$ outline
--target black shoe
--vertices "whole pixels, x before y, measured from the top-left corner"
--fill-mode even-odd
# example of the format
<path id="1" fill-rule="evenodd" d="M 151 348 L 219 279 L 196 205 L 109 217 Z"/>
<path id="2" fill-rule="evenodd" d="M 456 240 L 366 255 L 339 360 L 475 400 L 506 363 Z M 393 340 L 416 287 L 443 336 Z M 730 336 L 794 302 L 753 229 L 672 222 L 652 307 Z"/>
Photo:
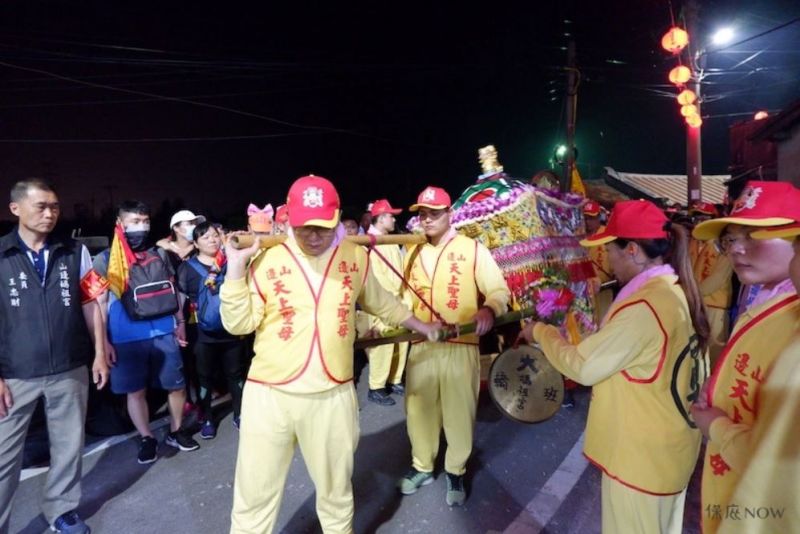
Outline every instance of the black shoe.
<path id="1" fill-rule="evenodd" d="M 169 433 L 165 440 L 165 444 L 179 449 L 182 451 L 192 451 L 199 449 L 200 445 L 189 435 L 182 430 L 177 430 L 179 431 Z"/>
<path id="2" fill-rule="evenodd" d="M 141 437 L 139 448 L 138 456 L 137 460 L 139 464 L 147 464 L 155 462 L 158 458 L 157 453 L 157 449 L 158 443 L 156 439 L 150 436 Z"/>
<path id="3" fill-rule="evenodd" d="M 466 493 L 464 485 L 463 475 L 454 475 L 450 473 L 446 473 L 447 483 L 446 502 L 448 506 L 462 506 L 466 498 Z"/>
<path id="4" fill-rule="evenodd" d="M 91 534 L 91 530 L 75 511 L 70 511 L 58 517 L 51 526 L 51 531 L 61 534 Z"/>
<path id="5" fill-rule="evenodd" d="M 402 396 L 405 394 L 405 388 L 403 384 L 397 383 L 399 384 L 391 384 L 389 387 L 390 393 Z"/>
<path id="6" fill-rule="evenodd" d="M 574 394 L 573 390 L 569 389 L 565 390 L 564 397 L 562 403 L 562 407 L 571 408 L 575 407 L 576 403 L 575 402 Z"/>
<path id="7" fill-rule="evenodd" d="M 368 393 L 368 400 L 380 405 L 387 406 L 396 405 L 395 400 L 390 397 L 383 389 L 376 390 L 370 389 Z"/>

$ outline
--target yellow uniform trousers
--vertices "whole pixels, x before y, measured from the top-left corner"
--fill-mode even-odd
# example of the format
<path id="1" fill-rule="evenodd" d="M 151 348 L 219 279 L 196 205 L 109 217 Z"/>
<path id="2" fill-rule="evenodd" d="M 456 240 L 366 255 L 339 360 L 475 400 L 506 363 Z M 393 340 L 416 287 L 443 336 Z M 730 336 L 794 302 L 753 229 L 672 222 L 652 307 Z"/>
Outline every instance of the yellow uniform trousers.
<path id="1" fill-rule="evenodd" d="M 709 350 L 711 369 L 714 369 L 717 360 L 727 342 L 729 335 L 729 317 L 727 309 L 709 306 L 706 306 L 706 313 L 710 328 L 709 345 Z"/>
<path id="2" fill-rule="evenodd" d="M 272 532 L 277 519 L 285 482 L 296 444 L 299 444 L 307 468 L 316 490 L 316 511 L 325 534 L 352 533 L 354 508 L 352 486 L 353 458 L 359 436 L 358 408 L 355 390 L 351 381 L 323 392 L 307 394 L 293 394 L 253 382 L 247 382 L 244 388 L 238 454 L 234 487 L 231 534 L 263 534 Z"/>
<path id="3" fill-rule="evenodd" d="M 602 534 L 680 534 L 682 530 L 686 489 L 677 494 L 664 496 L 650 494 L 635 490 L 618 482 L 604 473 L 602 476 L 601 491 L 602 521 Z"/>
<path id="4" fill-rule="evenodd" d="M 413 344 L 407 365 L 405 406 L 407 414 L 407 427 L 412 449 L 412 466 L 420 472 L 432 472 L 439 447 L 441 430 L 444 429 L 447 446 L 445 458 L 445 471 L 455 475 L 464 475 L 466 463 L 471 453 L 480 379 L 479 351 L 477 346 L 452 343 L 425 343 Z"/>
<path id="5" fill-rule="evenodd" d="M 405 369 L 408 349 L 408 343 L 401 343 L 399 344 L 390 344 L 373 347 L 366 350 L 369 360 L 369 389 L 373 390 L 385 388 L 388 384 L 400 384 L 402 380 L 402 376 Z"/>

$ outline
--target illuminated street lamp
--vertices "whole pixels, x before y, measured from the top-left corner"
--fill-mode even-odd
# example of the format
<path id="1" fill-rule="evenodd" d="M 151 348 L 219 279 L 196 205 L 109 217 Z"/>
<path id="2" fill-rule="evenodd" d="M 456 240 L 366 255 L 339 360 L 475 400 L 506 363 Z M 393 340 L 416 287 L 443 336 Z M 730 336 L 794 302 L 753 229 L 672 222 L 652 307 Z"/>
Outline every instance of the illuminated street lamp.
<path id="1" fill-rule="evenodd" d="M 730 27 L 723 27 L 716 31 L 712 36 L 711 41 L 714 45 L 721 46 L 730 43 L 735 35 L 734 30 Z"/>

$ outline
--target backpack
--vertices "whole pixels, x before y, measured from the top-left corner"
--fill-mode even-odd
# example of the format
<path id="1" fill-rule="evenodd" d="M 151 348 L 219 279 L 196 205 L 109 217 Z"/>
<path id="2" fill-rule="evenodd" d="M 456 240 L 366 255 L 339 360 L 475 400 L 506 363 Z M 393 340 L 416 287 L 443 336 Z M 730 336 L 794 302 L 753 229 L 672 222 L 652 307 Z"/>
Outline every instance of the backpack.
<path id="1" fill-rule="evenodd" d="M 136 320 L 151 319 L 175 314 L 179 308 L 177 291 L 172 281 L 173 277 L 166 260 L 159 251 L 150 249 L 144 258 L 135 262 L 129 266 L 128 279 L 128 287 L 121 295 L 120 300 L 129 317 Z"/>
<path id="2" fill-rule="evenodd" d="M 208 276 L 208 272 L 195 256 L 186 262 L 200 275 L 200 283 L 196 305 L 196 314 L 198 327 L 205 332 L 224 332 L 225 330 L 222 322 L 220 310 L 220 300 L 219 289 L 224 280 L 225 266 L 216 277 L 216 287 L 212 288 L 205 284 L 205 281 Z"/>

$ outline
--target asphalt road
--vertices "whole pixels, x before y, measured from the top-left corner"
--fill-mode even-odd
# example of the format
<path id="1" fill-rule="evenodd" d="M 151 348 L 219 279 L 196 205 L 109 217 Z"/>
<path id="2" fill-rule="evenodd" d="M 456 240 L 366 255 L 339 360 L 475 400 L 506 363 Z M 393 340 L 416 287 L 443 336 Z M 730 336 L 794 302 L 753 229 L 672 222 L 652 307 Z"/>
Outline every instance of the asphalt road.
<path id="1" fill-rule="evenodd" d="M 577 408 L 560 410 L 552 419 L 535 425 L 525 425 L 504 419 L 485 393 L 481 395 L 473 456 L 468 466 L 468 500 L 462 508 L 449 508 L 445 502 L 445 479 L 438 464 L 436 481 L 412 496 L 401 496 L 393 486 L 411 463 L 402 402 L 388 408 L 366 401 L 366 379 L 357 384 L 361 408 L 361 438 L 354 465 L 355 529 L 357 533 L 512 533 L 532 532 L 593 534 L 600 532 L 600 474 L 579 455 L 590 391 L 579 391 Z M 183 452 L 161 445 L 159 461 L 146 467 L 136 464 L 137 441 L 120 437 L 97 441 L 88 447 L 84 462 L 83 499 L 79 511 L 96 533 L 223 533 L 228 532 L 238 434 L 228 413 L 222 421 L 217 439 L 202 442 L 199 451 Z M 314 509 L 314 490 L 298 450 L 295 455 L 287 481 L 277 531 L 292 534 L 321 532 Z M 45 474 L 45 469 L 26 469 L 14 502 L 11 518 L 11 532 L 29 534 L 47 532 L 47 525 L 39 510 L 39 497 Z M 692 489 L 687 507 L 687 532 L 696 532 L 692 519 L 699 517 L 697 491 Z M 158 439 L 163 440 L 166 430 L 163 420 L 155 422 Z M 218 406 L 223 413 L 227 405 Z"/>

